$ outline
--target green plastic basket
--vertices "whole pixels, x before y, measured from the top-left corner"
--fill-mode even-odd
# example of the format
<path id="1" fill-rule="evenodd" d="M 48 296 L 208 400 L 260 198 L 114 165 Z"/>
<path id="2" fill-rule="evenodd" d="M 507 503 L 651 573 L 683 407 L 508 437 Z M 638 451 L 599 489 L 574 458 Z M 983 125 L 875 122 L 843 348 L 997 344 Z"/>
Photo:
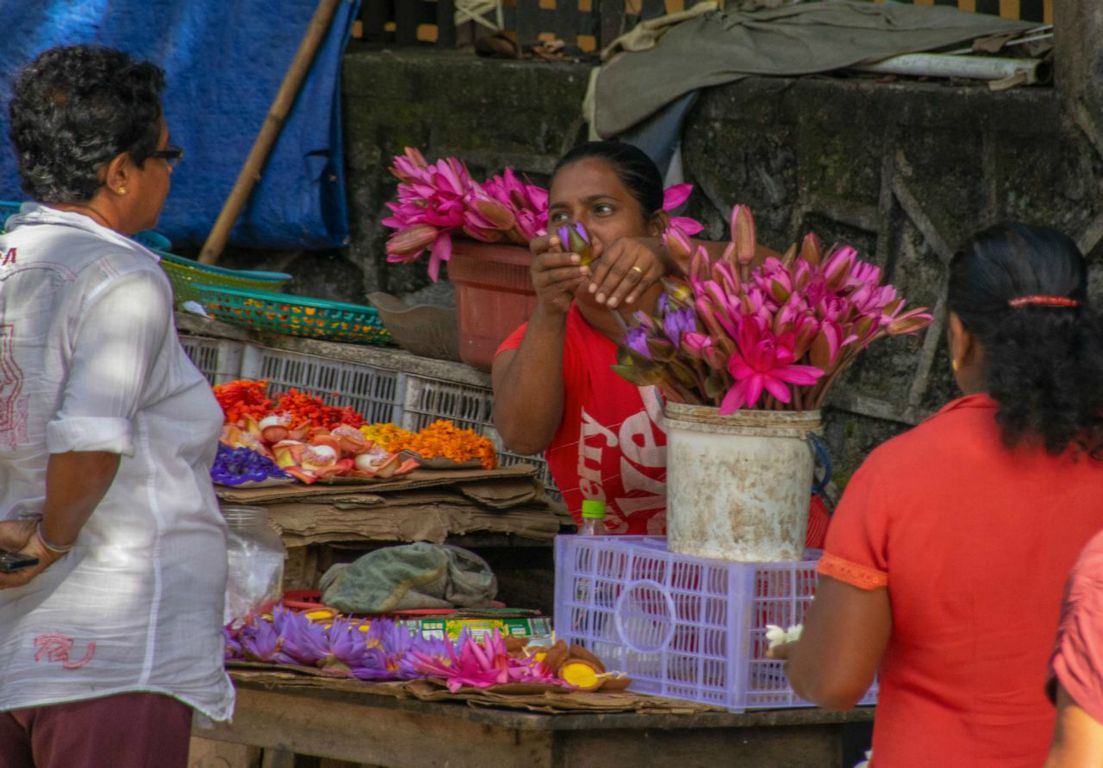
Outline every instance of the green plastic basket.
<path id="1" fill-rule="evenodd" d="M 196 301 L 202 303 L 199 289 L 206 286 L 242 289 L 252 291 L 280 292 L 292 278 L 290 274 L 279 272 L 236 270 L 210 265 L 205 265 L 191 259 L 159 250 L 155 252 L 161 257 L 161 266 L 171 282 L 177 305 L 186 301 Z"/>
<path id="2" fill-rule="evenodd" d="M 390 345 L 394 343 L 390 334 L 383 325 L 374 307 L 264 291 L 256 291 L 209 285 L 198 285 L 199 301 L 210 314 L 217 319 L 256 330 L 360 344 Z"/>
<path id="3" fill-rule="evenodd" d="M 18 214 L 22 203 L 15 201 L 0 200 L 0 233 L 5 229 L 6 221 L 9 217 Z"/>

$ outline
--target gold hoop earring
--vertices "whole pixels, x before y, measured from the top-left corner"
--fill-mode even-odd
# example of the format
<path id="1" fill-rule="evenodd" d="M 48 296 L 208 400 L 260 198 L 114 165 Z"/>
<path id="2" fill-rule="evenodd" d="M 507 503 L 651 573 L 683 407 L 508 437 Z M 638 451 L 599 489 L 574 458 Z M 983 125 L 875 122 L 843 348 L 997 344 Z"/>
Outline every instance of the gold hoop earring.
<path id="1" fill-rule="evenodd" d="M 952 370 L 956 372 L 960 369 L 960 363 L 955 359 L 951 361 L 951 366 Z"/>
<path id="2" fill-rule="evenodd" d="M 118 187 L 116 191 L 118 194 L 123 195 L 127 194 L 127 188 L 125 187 Z"/>

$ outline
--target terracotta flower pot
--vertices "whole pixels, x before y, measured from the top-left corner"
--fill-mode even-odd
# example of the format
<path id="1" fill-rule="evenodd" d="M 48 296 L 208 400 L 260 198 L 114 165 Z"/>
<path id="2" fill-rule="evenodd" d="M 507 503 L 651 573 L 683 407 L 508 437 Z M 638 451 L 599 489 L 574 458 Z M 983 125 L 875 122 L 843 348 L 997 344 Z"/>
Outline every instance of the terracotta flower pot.
<path id="1" fill-rule="evenodd" d="M 527 248 L 516 246 L 456 239 L 448 266 L 448 278 L 455 285 L 459 335 L 459 356 L 465 363 L 482 370 L 490 370 L 496 350 L 503 340 L 530 317 L 538 301 L 531 282 L 529 268 L 531 256 Z"/>

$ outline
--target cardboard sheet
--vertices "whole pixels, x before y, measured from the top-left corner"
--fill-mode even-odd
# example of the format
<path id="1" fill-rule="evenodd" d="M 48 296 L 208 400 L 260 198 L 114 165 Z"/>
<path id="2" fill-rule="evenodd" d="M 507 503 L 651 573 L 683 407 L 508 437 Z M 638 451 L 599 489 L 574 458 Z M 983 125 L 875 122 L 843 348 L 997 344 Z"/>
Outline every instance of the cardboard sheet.
<path id="1" fill-rule="evenodd" d="M 290 687 L 302 689 L 325 689 L 350 693 L 393 696 L 399 698 L 415 698 L 422 701 L 464 701 L 474 706 L 514 709 L 550 714 L 623 713 L 689 715 L 721 710 L 702 704 L 628 692 L 609 693 L 573 691 L 551 686 L 526 685 L 498 686 L 493 689 L 464 688 L 452 694 L 441 681 L 427 679 L 401 682 L 371 682 L 325 676 L 319 671 L 301 667 L 263 665 L 243 662 L 229 662 L 227 667 L 233 680 L 275 687 Z"/>
<path id="2" fill-rule="evenodd" d="M 304 486 L 298 485 L 248 489 L 218 488 L 218 495 L 224 504 L 250 504 L 264 507 L 272 521 L 279 526 L 288 547 L 345 541 L 444 542 L 449 536 L 482 533 L 506 534 L 550 543 L 564 525 L 572 523 L 563 506 L 548 499 L 532 465 L 520 465 L 488 471 L 483 469 L 419 470 L 397 480 L 353 484 Z"/>

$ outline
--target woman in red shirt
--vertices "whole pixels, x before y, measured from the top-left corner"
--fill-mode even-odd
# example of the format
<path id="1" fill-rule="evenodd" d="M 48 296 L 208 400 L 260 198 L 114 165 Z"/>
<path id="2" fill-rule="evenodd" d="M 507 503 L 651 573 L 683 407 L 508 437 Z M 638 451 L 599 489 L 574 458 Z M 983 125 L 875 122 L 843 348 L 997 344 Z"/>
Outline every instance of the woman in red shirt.
<path id="1" fill-rule="evenodd" d="M 659 279 L 677 267 L 657 240 L 667 226 L 661 177 L 654 163 L 640 150 L 626 143 L 590 142 L 567 153 L 556 166 L 549 192 L 549 230 L 570 222 L 582 223 L 591 237 L 595 260 L 592 266 L 580 264 L 580 255 L 566 252 L 554 235 L 537 238 L 530 246 L 533 254 L 532 277 L 539 301 L 532 318 L 501 345 L 493 366 L 495 424 L 506 445 L 520 453 L 546 452 L 549 468 L 577 523 L 583 498 L 606 501 L 606 526 L 611 533 L 658 534 L 665 532 L 666 435 L 662 427 L 660 398 L 655 387 L 639 388 L 612 372 L 624 326 L 636 309 L 652 310 L 662 288 Z"/>
<path id="2" fill-rule="evenodd" d="M 666 442 L 660 397 L 656 387 L 636 387 L 613 372 L 617 359 L 617 345 L 632 314 L 639 309 L 652 312 L 662 290 L 661 278 L 684 267 L 668 255 L 658 239 L 669 222 L 663 206 L 663 183 L 657 167 L 644 153 L 629 144 L 593 141 L 570 151 L 556 166 L 549 194 L 549 228 L 579 221 L 592 238 L 595 263 L 582 266 L 579 255 L 566 252 L 555 236 L 534 239 L 532 277 L 540 301 L 531 319 L 502 343 L 493 366 L 496 426 L 506 445 L 521 454 L 544 452 L 552 474 L 575 521 L 579 523 L 583 499 L 605 500 L 607 533 L 663 535 L 666 529 Z M 827 519 L 822 504 L 816 501 L 809 527 L 812 545 L 820 546 Z"/>
<path id="3" fill-rule="evenodd" d="M 825 706 L 845 709 L 861 698 L 879 669 L 880 693 L 874 728 L 873 768 L 1039 766 L 1044 762 L 1054 716 L 1045 694 L 1048 658 L 1059 614 L 1063 581 L 1082 547 L 1103 524 L 1103 329 L 1086 304 L 1086 265 L 1072 240 L 1053 230 L 1015 224 L 988 229 L 972 240 L 951 262 L 949 288 L 949 353 L 957 383 L 965 394 L 923 424 L 875 450 L 850 482 L 828 532 L 818 588 L 799 641 L 774 653 L 789 660 L 788 675 L 798 695 Z"/>

